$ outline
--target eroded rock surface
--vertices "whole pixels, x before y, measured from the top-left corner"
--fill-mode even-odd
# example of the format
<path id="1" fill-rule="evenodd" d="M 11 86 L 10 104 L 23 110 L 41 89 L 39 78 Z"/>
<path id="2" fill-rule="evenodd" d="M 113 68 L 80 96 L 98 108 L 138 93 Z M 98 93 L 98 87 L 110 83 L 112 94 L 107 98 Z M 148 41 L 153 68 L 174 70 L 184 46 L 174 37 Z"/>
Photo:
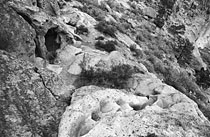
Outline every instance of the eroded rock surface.
<path id="1" fill-rule="evenodd" d="M 92 86 L 79 88 L 73 95 L 71 105 L 66 110 L 62 117 L 59 129 L 59 137 L 75 137 L 79 136 L 88 137 L 104 137 L 111 136 L 115 137 L 142 136 L 146 136 L 149 134 L 154 134 L 158 136 L 163 136 L 167 137 L 176 136 L 180 137 L 185 136 L 205 137 L 209 136 L 210 123 L 204 116 L 198 108 L 197 104 L 181 93 L 169 86 L 165 85 L 164 86 L 159 84 L 158 86 L 160 94 L 156 95 L 140 96 L 114 89 L 106 89 Z M 148 91 L 146 88 L 144 92 Z"/>
<path id="2" fill-rule="evenodd" d="M 54 92 L 53 86 L 47 87 L 49 79 L 54 85 L 59 85 L 55 79 L 53 83 L 53 73 L 46 71 L 40 71 L 27 61 L 19 60 L 7 53 L 0 50 L 0 80 L 1 78 L 0 87 L 0 135 L 3 137 L 15 137 L 19 136 L 24 137 L 47 137 L 45 136 L 53 137 L 57 136 L 58 125 L 60 121 L 60 118 L 65 108 L 66 103 L 62 102 L 54 95 L 53 90 Z"/>
<path id="3" fill-rule="evenodd" d="M 204 114 L 210 119 L 209 91 L 204 89 L 197 82 L 203 75 L 198 76 L 197 69 L 209 68 L 208 50 L 204 49 L 201 56 L 199 47 L 207 48 L 209 33 L 208 13 L 202 9 L 202 2 L 195 0 L 168 0 L 150 1 L 116 0 L 96 0 L 92 1 L 84 0 L 9 0 L 0 4 L 1 17 L 0 36 L 0 49 L 5 50 L 0 52 L 0 75 L 1 81 L 0 96 L 0 134 L 6 137 L 26 136 L 47 137 L 76 137 L 80 136 L 87 137 L 139 137 L 152 136 L 169 137 L 176 136 L 209 137 L 210 124 Z M 8 52 L 18 55 L 29 57 L 35 55 L 32 66 L 27 60 L 18 60 Z M 205 85 L 209 89 L 208 77 Z M 97 44 L 102 47 L 97 48 Z"/>

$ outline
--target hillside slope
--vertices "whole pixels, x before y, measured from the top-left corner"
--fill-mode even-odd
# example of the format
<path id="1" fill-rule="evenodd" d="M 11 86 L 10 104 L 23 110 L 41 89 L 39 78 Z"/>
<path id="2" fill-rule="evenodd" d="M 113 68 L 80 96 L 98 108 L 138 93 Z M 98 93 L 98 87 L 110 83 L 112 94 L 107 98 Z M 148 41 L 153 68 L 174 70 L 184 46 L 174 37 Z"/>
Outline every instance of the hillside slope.
<path id="1" fill-rule="evenodd" d="M 6 137 L 25 136 L 44 136 L 75 137 L 82 136 L 87 137 L 126 136 L 161 136 L 189 136 L 208 137 L 210 128 L 210 75 L 209 28 L 210 3 L 206 0 L 121 0 L 12 0 L 5 0 L 0 3 L 1 18 L 0 35 L 0 51 L 0 61 L 8 65 L 2 65 L 0 75 L 2 82 L 1 86 L 2 96 L 0 103 L 2 104 L 0 116 L 0 124 L 1 134 Z M 35 103 L 36 109 L 29 107 L 26 102 L 30 97 L 27 88 L 31 90 L 36 99 L 30 103 Z M 42 94 L 51 100 L 45 109 L 45 102 L 42 106 Z M 18 81 L 25 83 L 26 91 L 20 92 L 21 85 Z M 29 87 L 37 84 L 37 79 L 41 91 Z M 17 102 L 9 101 L 5 104 L 6 95 L 11 100 L 16 98 Z M 12 89 L 15 85 L 20 98 L 12 95 L 17 93 Z M 31 76 L 30 81 L 25 81 L 25 73 Z M 24 121 L 24 112 L 31 121 Z M 39 78 L 33 78 L 34 73 L 39 74 Z M 38 112 L 37 117 L 33 114 L 34 110 Z M 15 68 L 14 72 L 6 71 L 9 67 L 11 71 Z M 16 78 L 13 73 L 18 73 Z M 56 125 L 52 126 L 53 120 Z M 31 67 L 28 73 L 28 66 Z"/>

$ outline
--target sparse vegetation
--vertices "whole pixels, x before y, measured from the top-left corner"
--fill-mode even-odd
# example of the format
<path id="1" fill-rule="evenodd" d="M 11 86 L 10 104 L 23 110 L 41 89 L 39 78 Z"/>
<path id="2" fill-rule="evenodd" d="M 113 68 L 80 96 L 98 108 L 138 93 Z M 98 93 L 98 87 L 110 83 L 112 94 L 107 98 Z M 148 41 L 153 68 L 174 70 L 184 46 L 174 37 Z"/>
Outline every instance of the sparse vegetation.
<path id="1" fill-rule="evenodd" d="M 96 29 L 100 32 L 106 35 L 113 37 L 115 37 L 115 33 L 117 30 L 117 29 L 113 23 L 112 22 L 108 22 L 103 20 L 104 21 L 100 21 L 95 27 L 95 29 Z"/>
<path id="2" fill-rule="evenodd" d="M 88 35 L 89 33 L 89 32 L 88 28 L 83 25 L 78 26 L 80 27 L 76 27 L 76 34 Z"/>
<path id="3" fill-rule="evenodd" d="M 83 7 L 79 7 L 79 9 L 83 12 L 87 13 L 88 14 L 94 18 L 99 21 L 103 20 L 106 14 L 106 12 L 101 9 L 101 8 L 91 4 L 84 4 L 84 6 Z"/>
<path id="4" fill-rule="evenodd" d="M 115 44 L 116 46 L 117 44 L 117 42 L 115 41 L 110 40 L 105 42 L 103 42 L 99 40 L 99 42 L 98 40 L 95 44 L 95 48 L 101 50 L 109 52 L 111 52 L 115 50 L 116 50 Z"/>
<path id="5" fill-rule="evenodd" d="M 208 69 L 206 70 L 203 69 L 205 68 L 201 68 L 201 70 L 196 70 L 195 73 L 196 71 L 195 77 L 196 75 L 196 83 L 204 89 L 206 89 L 210 87 L 210 73 Z"/>
<path id="6" fill-rule="evenodd" d="M 138 69 L 125 64 L 121 65 L 115 66 L 109 71 L 107 71 L 99 69 L 94 70 L 94 68 L 91 68 L 88 70 L 83 69 L 81 73 L 80 78 L 83 79 L 81 80 L 86 82 L 83 82 L 87 85 L 94 85 L 106 87 L 112 88 L 123 89 L 121 88 L 126 88 L 126 84 L 128 79 L 131 78 L 132 74 L 137 73 L 138 71 Z"/>
<path id="7" fill-rule="evenodd" d="M 188 39 L 178 38 L 178 44 L 177 48 L 176 46 L 174 50 L 176 51 L 176 55 L 175 55 L 177 59 L 179 64 L 183 66 L 187 63 L 188 64 L 190 64 L 192 57 L 192 53 L 194 48 L 192 44 L 193 43 L 190 43 Z"/>
<path id="8" fill-rule="evenodd" d="M 140 58 L 143 57 L 143 53 L 142 50 L 138 49 L 137 48 L 135 44 L 134 44 L 130 46 L 130 51 L 134 53 L 133 56 L 140 57 Z"/>
<path id="9" fill-rule="evenodd" d="M 140 137 L 159 137 L 154 133 L 149 133 L 145 136 L 137 136 Z"/>

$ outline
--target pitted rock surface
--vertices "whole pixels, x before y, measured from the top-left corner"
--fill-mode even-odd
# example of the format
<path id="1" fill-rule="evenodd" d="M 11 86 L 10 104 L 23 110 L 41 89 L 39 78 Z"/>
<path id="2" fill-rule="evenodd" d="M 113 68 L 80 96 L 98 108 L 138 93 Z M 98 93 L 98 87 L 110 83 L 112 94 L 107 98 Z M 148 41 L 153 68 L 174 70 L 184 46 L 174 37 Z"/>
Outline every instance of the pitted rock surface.
<path id="1" fill-rule="evenodd" d="M 197 84 L 195 68 L 207 68 L 210 63 L 208 50 L 209 30 L 209 17 L 210 9 L 201 9 L 207 8 L 208 0 L 166 0 L 153 1 L 114 0 L 8 0 L 3 0 L 0 4 L 0 14 L 2 26 L 0 26 L 0 49 L 7 51 L 0 51 L 0 132 L 0 136 L 11 137 L 21 136 L 26 137 L 142 137 L 150 136 L 167 137 L 209 137 L 210 124 L 206 117 L 210 118 L 210 110 L 208 89 L 204 92 L 203 87 Z M 105 43 L 108 41 L 115 41 L 115 51 L 110 52 L 102 51 L 97 48 L 96 41 Z M 96 28 L 97 24 L 104 21 L 109 22 L 114 32 L 113 37 Z M 189 46 L 190 50 L 194 47 L 191 59 L 191 51 L 185 56 L 185 46 Z M 29 63 L 26 58 L 36 55 L 33 65 Z M 181 58 L 187 58 L 187 62 L 179 63 Z M 104 80 L 104 75 L 116 79 Z M 204 49 L 206 54 L 200 54 L 200 48 Z M 114 77 L 126 74 L 127 77 Z M 116 84 L 118 80 L 123 80 L 120 84 Z M 104 88 L 104 87 L 119 88 L 115 89 Z M 126 67 L 130 68 L 135 70 L 127 70 Z M 89 75 L 100 74 L 93 77 Z M 16 59 L 23 56 L 22 60 Z M 114 68 L 118 66 L 120 70 Z M 175 87 L 168 86 L 167 83 Z"/>
<path id="2" fill-rule="evenodd" d="M 168 89 L 172 89 L 167 93 L 161 93 L 155 96 L 152 95 L 148 97 L 142 96 L 138 96 L 121 90 L 100 88 L 92 86 L 88 87 L 83 87 L 77 90 L 73 95 L 71 103 L 72 105 L 68 107 L 63 115 L 62 119 L 60 123 L 59 132 L 59 137 L 75 137 L 79 136 L 86 137 L 106 137 L 111 136 L 116 137 L 141 136 L 145 136 L 149 134 L 154 134 L 158 136 L 162 136 L 167 137 L 176 136 L 180 137 L 185 136 L 205 137 L 209 136 L 208 131 L 210 128 L 210 122 L 206 119 L 198 108 L 196 103 L 191 100 L 183 94 L 172 88 L 168 86 Z M 157 98 L 152 100 L 149 98 L 153 98 L 155 97 Z"/>

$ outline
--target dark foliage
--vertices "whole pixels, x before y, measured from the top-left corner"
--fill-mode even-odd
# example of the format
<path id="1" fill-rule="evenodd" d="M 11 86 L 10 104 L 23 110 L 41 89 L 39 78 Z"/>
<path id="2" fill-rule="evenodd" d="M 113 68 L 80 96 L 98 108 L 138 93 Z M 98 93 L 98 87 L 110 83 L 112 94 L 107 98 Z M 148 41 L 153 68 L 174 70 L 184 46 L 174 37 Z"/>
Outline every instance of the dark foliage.
<path id="1" fill-rule="evenodd" d="M 78 26 L 80 27 L 76 27 L 76 34 L 88 35 L 89 33 L 89 32 L 88 28 L 83 25 Z"/>
<path id="2" fill-rule="evenodd" d="M 83 12 L 87 13 L 88 14 L 97 20 L 100 21 L 104 19 L 105 15 L 106 12 L 101 9 L 101 8 L 96 6 L 89 3 L 88 4 L 84 4 L 84 6 L 83 7 L 79 7 L 79 9 Z M 83 3 L 84 3 L 84 1 L 80 1 Z"/>
<path id="3" fill-rule="evenodd" d="M 169 27 L 168 30 L 171 34 L 175 35 L 176 34 L 184 34 L 185 32 L 185 26 L 183 25 L 179 25 L 177 26 L 173 25 Z"/>
<path id="4" fill-rule="evenodd" d="M 154 23 L 158 28 L 162 28 L 164 26 L 165 22 L 165 20 L 161 17 L 157 16 L 154 21 Z"/>
<path id="5" fill-rule="evenodd" d="M 96 29 L 106 35 L 113 37 L 115 37 L 115 33 L 117 30 L 114 24 L 106 21 L 101 21 L 95 26 L 95 30 Z"/>
<path id="6" fill-rule="evenodd" d="M 178 45 L 174 46 L 175 55 L 178 61 L 178 62 L 181 66 L 185 66 L 186 64 L 190 64 L 192 57 L 193 57 L 192 54 L 194 47 L 192 43 L 189 43 L 191 42 L 187 39 L 184 39 L 180 37 L 179 36 L 177 40 L 177 44 Z"/>
<path id="7" fill-rule="evenodd" d="M 169 9 L 172 9 L 176 1 L 177 0 L 160 0 L 163 6 Z"/>
<path id="8" fill-rule="evenodd" d="M 116 50 L 115 44 L 116 46 L 117 44 L 117 42 L 115 41 L 106 41 L 105 43 L 99 40 L 99 42 L 98 40 L 95 44 L 95 48 L 101 50 L 109 52 L 111 52 L 115 50 Z"/>
<path id="9" fill-rule="evenodd" d="M 123 65 L 114 66 L 111 70 L 112 71 L 106 71 L 99 69 L 95 70 L 92 68 L 89 70 L 85 70 L 83 69 L 81 73 L 80 77 L 85 84 L 91 85 L 104 86 L 102 87 L 116 88 L 121 89 L 126 87 L 127 80 L 130 78 L 131 78 L 132 74 L 138 72 L 138 69 L 132 67 L 128 65 L 123 64 Z"/>
<path id="10" fill-rule="evenodd" d="M 154 133 L 148 133 L 147 136 L 138 136 L 141 137 L 159 137 Z"/>
<path id="11" fill-rule="evenodd" d="M 196 75 L 196 83 L 203 88 L 206 89 L 210 87 L 210 73 L 208 69 L 206 70 L 203 69 L 205 68 L 201 68 L 201 70 L 196 70 L 195 73 L 196 71 L 195 77 Z"/>

